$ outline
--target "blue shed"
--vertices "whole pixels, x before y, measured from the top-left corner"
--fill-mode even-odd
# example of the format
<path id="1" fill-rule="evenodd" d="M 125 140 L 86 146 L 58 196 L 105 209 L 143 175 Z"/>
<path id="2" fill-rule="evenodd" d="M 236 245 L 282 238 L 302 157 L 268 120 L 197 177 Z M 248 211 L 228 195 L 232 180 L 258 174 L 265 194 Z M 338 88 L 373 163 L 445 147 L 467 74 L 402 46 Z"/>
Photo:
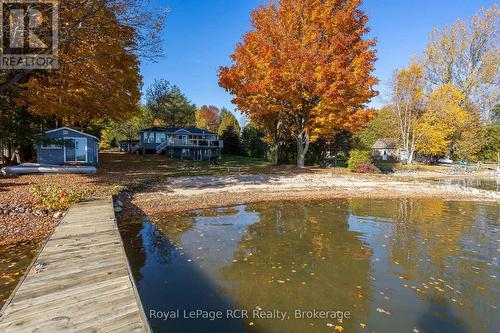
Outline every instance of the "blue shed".
<path id="1" fill-rule="evenodd" d="M 98 161 L 99 141 L 97 137 L 84 133 L 68 127 L 63 127 L 45 132 L 39 143 L 35 144 L 39 164 L 50 164 L 54 165 L 73 164 L 97 165 Z"/>

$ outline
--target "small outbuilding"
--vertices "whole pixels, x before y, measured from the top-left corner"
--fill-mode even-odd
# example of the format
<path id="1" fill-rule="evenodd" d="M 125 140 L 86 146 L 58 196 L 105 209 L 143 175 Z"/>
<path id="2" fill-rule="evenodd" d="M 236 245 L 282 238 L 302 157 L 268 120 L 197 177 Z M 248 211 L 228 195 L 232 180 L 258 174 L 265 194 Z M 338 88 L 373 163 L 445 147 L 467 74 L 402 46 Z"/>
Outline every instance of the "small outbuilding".
<path id="1" fill-rule="evenodd" d="M 399 160 L 399 149 L 398 140 L 389 138 L 382 138 L 377 140 L 373 146 L 373 158 L 385 161 L 390 160 Z"/>
<path id="2" fill-rule="evenodd" d="M 68 127 L 63 127 L 45 132 L 35 146 L 37 153 L 38 164 L 60 165 L 69 164 L 97 165 L 98 161 L 99 143 L 99 138 Z"/>

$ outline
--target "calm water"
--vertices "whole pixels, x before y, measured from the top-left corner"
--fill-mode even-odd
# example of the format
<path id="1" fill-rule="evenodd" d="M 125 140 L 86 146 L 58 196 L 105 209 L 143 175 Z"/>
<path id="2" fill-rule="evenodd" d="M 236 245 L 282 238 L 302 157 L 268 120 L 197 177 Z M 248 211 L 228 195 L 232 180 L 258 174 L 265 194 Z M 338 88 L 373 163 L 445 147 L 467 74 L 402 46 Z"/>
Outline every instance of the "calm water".
<path id="1" fill-rule="evenodd" d="M 500 207 L 497 203 L 449 202 L 434 200 L 344 200 L 298 203 L 264 203 L 192 212 L 188 214 L 150 217 L 156 224 L 145 221 L 122 221 L 121 229 L 126 248 L 144 307 L 151 323 L 155 332 L 342 332 L 448 332 L 459 333 L 497 332 L 500 327 L 499 296 L 499 236 Z M 296 319 L 296 311 L 344 311 L 344 320 L 334 318 Z M 223 319 L 185 319 L 183 311 L 198 310 L 222 311 Z M 227 309 L 249 310 L 247 319 L 227 319 Z M 159 319 L 159 311 L 178 311 L 181 319 Z M 272 316 L 286 312 L 284 320 L 262 318 L 263 314 Z M 257 319 L 254 310 L 260 313 Z"/>

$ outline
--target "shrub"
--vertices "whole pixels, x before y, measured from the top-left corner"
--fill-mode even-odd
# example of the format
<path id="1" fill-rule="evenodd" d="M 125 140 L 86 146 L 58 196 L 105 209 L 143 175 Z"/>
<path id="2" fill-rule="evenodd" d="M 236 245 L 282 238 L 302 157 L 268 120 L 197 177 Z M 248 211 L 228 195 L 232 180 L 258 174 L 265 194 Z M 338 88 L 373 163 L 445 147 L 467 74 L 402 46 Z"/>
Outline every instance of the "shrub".
<path id="1" fill-rule="evenodd" d="M 39 201 L 41 208 L 51 211 L 59 211 L 68 209 L 71 205 L 82 200 L 86 197 L 86 193 L 82 191 L 78 191 L 73 189 L 65 190 L 56 185 L 50 185 L 43 189 L 36 185 L 32 185 L 31 190 L 36 199 Z"/>
<path id="2" fill-rule="evenodd" d="M 352 151 L 351 149 L 350 156 L 348 162 L 348 168 L 351 170 L 355 170 L 358 165 L 363 164 L 371 164 L 372 159 L 371 152 L 362 150 L 353 149 Z"/>
<path id="3" fill-rule="evenodd" d="M 380 173 L 381 171 L 374 165 L 370 163 L 363 163 L 356 166 L 353 171 L 357 173 Z"/>

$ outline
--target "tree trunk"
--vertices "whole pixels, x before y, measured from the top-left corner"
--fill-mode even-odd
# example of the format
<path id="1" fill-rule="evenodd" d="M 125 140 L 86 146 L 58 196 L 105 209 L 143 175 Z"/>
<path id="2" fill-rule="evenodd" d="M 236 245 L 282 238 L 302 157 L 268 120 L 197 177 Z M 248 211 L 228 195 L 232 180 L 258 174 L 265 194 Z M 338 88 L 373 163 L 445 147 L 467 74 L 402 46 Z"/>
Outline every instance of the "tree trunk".
<path id="1" fill-rule="evenodd" d="M 309 136 L 307 132 L 306 134 L 306 131 L 302 129 L 297 136 L 297 167 L 300 168 L 304 168 L 304 162 L 305 158 L 309 145 Z"/>
<path id="2" fill-rule="evenodd" d="M 272 154 L 272 162 L 274 166 L 276 166 L 278 165 L 279 147 L 280 143 L 279 142 L 275 142 L 273 145 Z"/>
<path id="3" fill-rule="evenodd" d="M 279 162 L 279 156 L 280 136 L 280 130 L 282 123 L 279 119 L 276 123 L 274 143 L 273 146 L 273 152 L 272 161 L 273 165 L 277 166 Z"/>
<path id="4" fill-rule="evenodd" d="M 305 119 L 303 115 L 296 115 L 295 120 L 297 131 L 297 135 L 296 139 L 297 145 L 297 168 L 304 168 L 304 162 L 307 151 L 309 147 L 309 135 L 305 128 Z"/>
<path id="5" fill-rule="evenodd" d="M 414 151 L 412 150 L 408 153 L 407 164 L 407 165 L 411 165 L 413 163 L 413 159 Z"/>
<path id="6" fill-rule="evenodd" d="M 415 140 L 416 142 L 415 132 L 413 132 L 411 136 L 411 139 L 408 139 L 408 151 L 407 164 L 410 165 L 413 163 L 416 147 L 416 145 Z"/>

